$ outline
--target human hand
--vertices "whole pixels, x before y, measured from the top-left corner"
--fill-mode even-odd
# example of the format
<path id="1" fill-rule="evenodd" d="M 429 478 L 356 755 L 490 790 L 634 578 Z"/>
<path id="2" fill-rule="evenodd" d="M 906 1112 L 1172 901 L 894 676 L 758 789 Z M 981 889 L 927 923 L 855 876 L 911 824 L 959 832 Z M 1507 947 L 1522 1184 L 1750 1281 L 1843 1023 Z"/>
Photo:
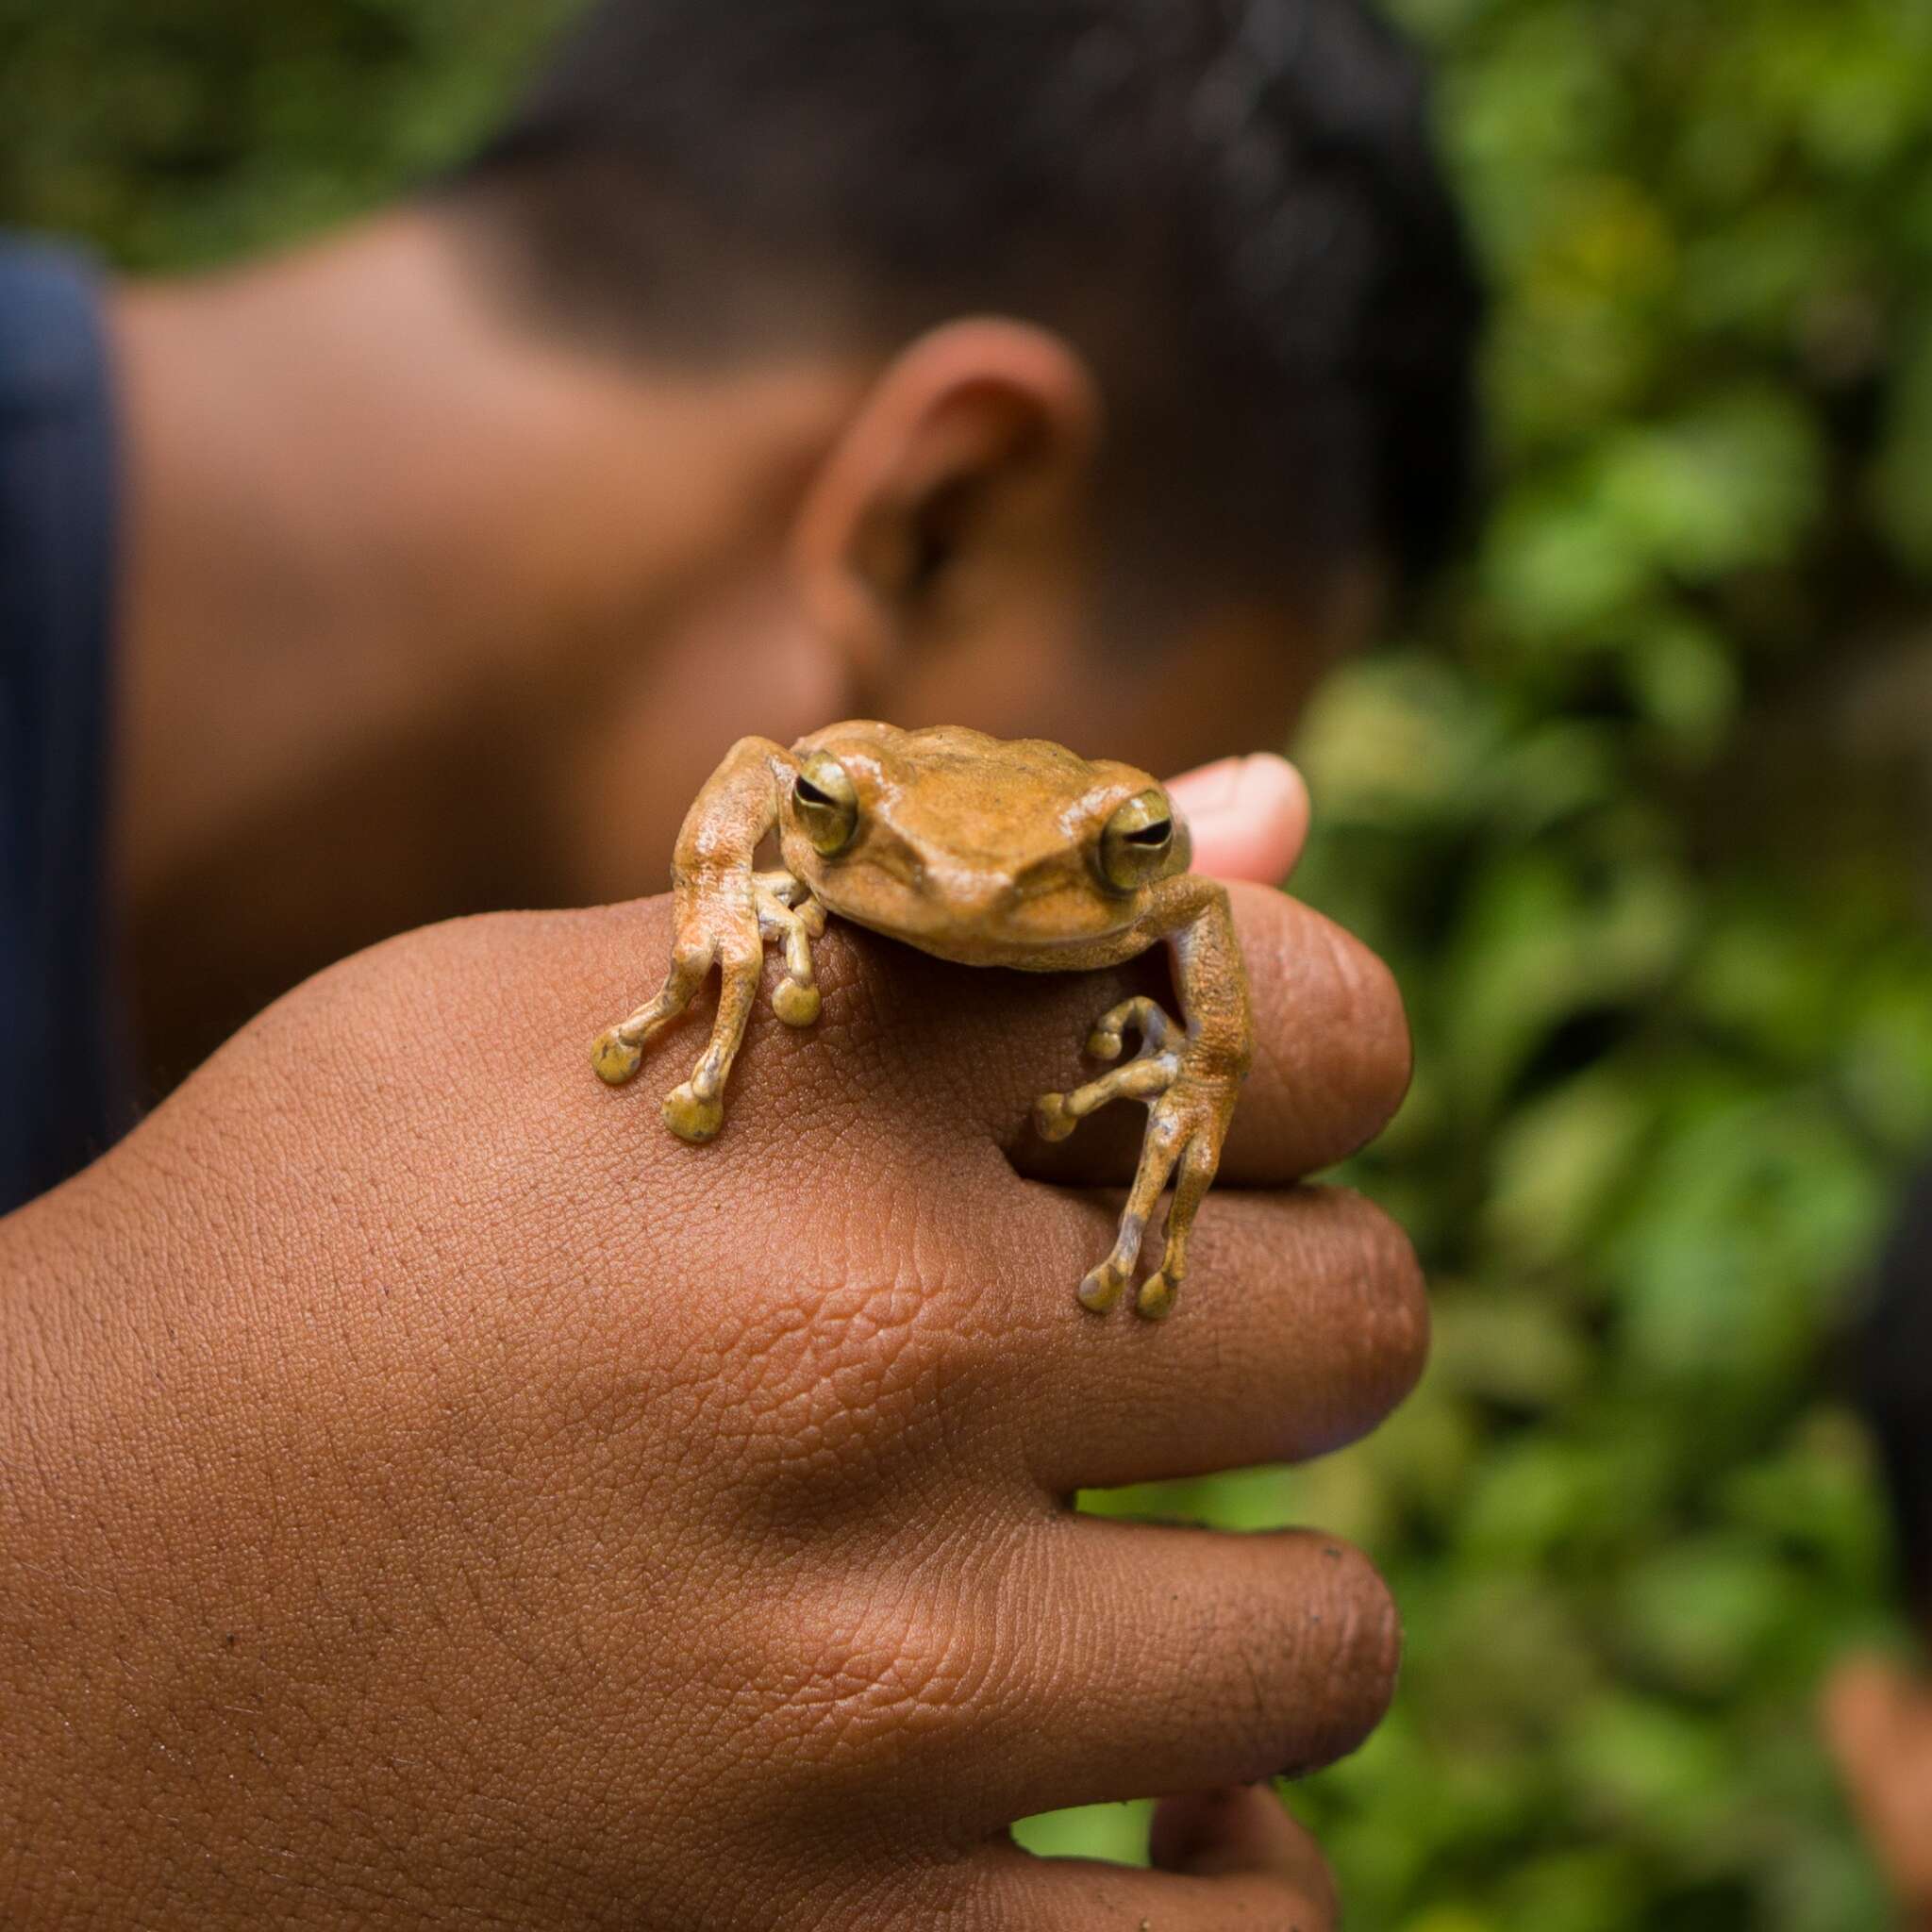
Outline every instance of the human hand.
<path id="1" fill-rule="evenodd" d="M 1258 1030 L 1255 1071 L 1196 1237 L 1198 1291 L 1166 1328 L 1093 1322 L 1064 1292 L 1110 1224 L 1136 1124 L 1041 1148 L 1023 1126 L 1041 1082 L 1074 1070 L 1093 1003 L 1158 988 L 1158 960 L 1067 979 L 953 968 L 835 923 L 820 951 L 824 1018 L 806 1035 L 755 1018 L 725 1136 L 701 1150 L 666 1137 L 653 1108 L 583 1076 L 581 1034 L 668 940 L 668 904 L 472 921 L 409 936 L 336 968 L 261 1016 L 111 1156 L 0 1228 L 0 1917 L 10 1923 L 569 1926 L 809 1927 L 1318 1927 L 1329 1922 L 1316 1857 L 1263 1794 L 1170 1803 L 1148 1874 L 1027 1858 L 1004 1835 L 1011 1819 L 1068 1804 L 1233 1786 L 1345 1753 L 1382 1712 L 1396 1661 L 1394 1612 L 1365 1561 L 1325 1536 L 1234 1537 L 1074 1516 L 1074 1491 L 1321 1454 L 1373 1426 L 1419 1374 L 1427 1322 L 1407 1244 L 1362 1202 L 1293 1185 L 1370 1137 L 1401 1096 L 1407 1043 L 1389 977 L 1357 944 L 1274 891 L 1235 890 Z"/>

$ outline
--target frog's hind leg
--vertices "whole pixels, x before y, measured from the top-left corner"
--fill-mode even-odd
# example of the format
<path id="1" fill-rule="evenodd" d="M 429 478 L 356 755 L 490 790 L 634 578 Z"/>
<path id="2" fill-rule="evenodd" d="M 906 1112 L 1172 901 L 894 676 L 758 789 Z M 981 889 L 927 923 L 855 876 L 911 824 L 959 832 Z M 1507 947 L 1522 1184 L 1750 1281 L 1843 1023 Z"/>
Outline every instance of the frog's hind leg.
<path id="1" fill-rule="evenodd" d="M 1153 999 L 1139 997 L 1121 1004 L 1101 1017 L 1087 1041 L 1087 1052 L 1096 1058 L 1118 1059 L 1127 1032 L 1139 1034 L 1139 1052 L 1124 1065 L 1068 1093 L 1046 1093 L 1036 1103 L 1035 1124 L 1043 1138 L 1056 1141 L 1070 1135 L 1079 1121 L 1117 1099 L 1133 1099 L 1152 1104 L 1172 1088 L 1181 1072 L 1178 1053 L 1166 1050 L 1178 1032 L 1168 1013 Z M 1111 1254 L 1084 1278 L 1077 1291 L 1081 1305 L 1096 1314 L 1113 1307 L 1134 1273 L 1145 1228 L 1183 1151 L 1186 1136 L 1162 1116 L 1151 1115 L 1134 1180 Z"/>
<path id="2" fill-rule="evenodd" d="M 719 949 L 722 979 L 718 1008 L 709 1042 L 697 1062 L 691 1079 L 667 1095 L 661 1107 L 665 1124 L 676 1137 L 695 1144 L 710 1141 L 721 1130 L 724 1119 L 723 1089 L 728 1079 L 759 984 L 763 955 L 761 943 L 746 947 L 728 944 Z"/>
<path id="3" fill-rule="evenodd" d="M 1145 1228 L 1181 1152 L 1178 1136 L 1152 1123 L 1142 1144 L 1137 1174 L 1119 1224 L 1116 1242 L 1109 1256 L 1084 1278 L 1076 1293 L 1080 1304 L 1091 1312 L 1104 1314 L 1112 1308 L 1135 1271 Z M 1139 1305 L 1145 1313 L 1145 1291 Z"/>
<path id="4" fill-rule="evenodd" d="M 649 1041 L 684 1013 L 710 971 L 715 949 L 708 943 L 676 949 L 663 986 L 655 997 L 625 1019 L 598 1037 L 591 1049 L 592 1064 L 599 1077 L 611 1087 L 625 1084 L 637 1073 Z"/>
<path id="5" fill-rule="evenodd" d="M 788 873 L 755 874 L 750 884 L 757 913 L 756 934 L 747 944 L 733 935 L 717 948 L 723 982 L 711 1037 L 690 1079 L 664 1099 L 663 1117 L 672 1133 L 698 1144 L 713 1139 L 724 1125 L 723 1097 L 760 983 L 765 941 L 776 939 L 784 943 L 787 972 L 774 994 L 773 1007 L 780 1020 L 792 1027 L 810 1024 L 819 1015 L 822 998 L 815 983 L 809 941 L 823 931 L 824 912 L 805 888 Z"/>
<path id="6" fill-rule="evenodd" d="M 788 873 L 741 874 L 704 882 L 690 906 L 679 905 L 680 937 L 665 981 L 657 997 L 599 1037 L 591 1048 L 594 1070 L 608 1085 L 622 1085 L 635 1075 L 649 1041 L 686 1011 L 715 964 L 721 969 L 722 986 L 710 1039 L 689 1081 L 673 1091 L 662 1104 L 666 1125 L 681 1139 L 698 1143 L 714 1138 L 724 1124 L 724 1094 L 759 985 L 765 943 L 775 939 L 784 944 L 787 971 L 773 998 L 779 1018 L 792 1026 L 808 1024 L 818 1016 L 820 1002 L 809 945 L 823 931 L 825 912 L 804 885 Z"/>
<path id="7" fill-rule="evenodd" d="M 1170 1312 L 1186 1273 L 1188 1245 L 1196 1213 L 1214 1178 L 1218 1166 L 1218 1152 L 1205 1135 L 1191 1140 L 1182 1158 L 1166 1224 L 1164 1247 L 1160 1269 L 1141 1285 L 1136 1303 L 1137 1312 L 1150 1320 L 1161 1320 Z"/>
<path id="8" fill-rule="evenodd" d="M 1196 1213 L 1214 1178 L 1233 1098 L 1233 1083 L 1215 1071 L 1197 1071 L 1198 1044 L 1156 1001 L 1140 996 L 1105 1013 L 1091 1031 L 1087 1050 L 1095 1058 L 1119 1059 L 1127 1033 L 1139 1036 L 1138 1050 L 1124 1064 L 1069 1093 L 1045 1093 L 1036 1104 L 1035 1122 L 1043 1138 L 1058 1141 L 1069 1135 L 1079 1121 L 1116 1099 L 1139 1099 L 1150 1109 L 1140 1161 L 1112 1252 L 1079 1284 L 1080 1304 L 1096 1314 L 1109 1311 L 1132 1279 L 1147 1225 L 1171 1177 L 1174 1182 L 1160 1268 L 1142 1284 L 1135 1302 L 1138 1314 L 1158 1321 L 1169 1314 L 1186 1272 L 1189 1241 Z"/>

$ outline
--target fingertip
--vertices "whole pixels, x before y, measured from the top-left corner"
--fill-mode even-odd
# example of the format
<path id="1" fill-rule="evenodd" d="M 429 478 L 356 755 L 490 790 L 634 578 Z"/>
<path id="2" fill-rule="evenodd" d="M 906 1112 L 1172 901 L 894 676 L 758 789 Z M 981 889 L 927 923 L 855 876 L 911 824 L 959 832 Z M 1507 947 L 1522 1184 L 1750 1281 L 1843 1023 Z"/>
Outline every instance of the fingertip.
<path id="1" fill-rule="evenodd" d="M 1239 780 L 1238 796 L 1251 811 L 1266 812 L 1292 830 L 1297 854 L 1307 833 L 1311 814 L 1310 798 L 1306 781 L 1298 767 L 1286 758 L 1274 753 L 1260 753 L 1244 759 Z"/>
<path id="2" fill-rule="evenodd" d="M 1310 806 L 1306 784 L 1295 765 L 1276 754 L 1263 753 L 1220 762 L 1180 776 L 1168 786 L 1169 793 L 1188 818 L 1194 843 L 1194 870 L 1214 876 L 1275 884 L 1285 879 L 1300 858 L 1309 826 Z"/>

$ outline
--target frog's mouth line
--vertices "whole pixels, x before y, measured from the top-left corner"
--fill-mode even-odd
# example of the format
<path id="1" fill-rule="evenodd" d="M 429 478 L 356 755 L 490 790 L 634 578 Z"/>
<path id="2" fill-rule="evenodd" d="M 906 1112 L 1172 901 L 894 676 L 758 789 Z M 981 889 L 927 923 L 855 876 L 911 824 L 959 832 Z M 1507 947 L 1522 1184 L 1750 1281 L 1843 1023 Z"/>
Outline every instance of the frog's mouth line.
<path id="1" fill-rule="evenodd" d="M 1097 942 L 1132 927 L 1134 920 L 1123 907 L 1120 918 L 1094 918 L 1095 914 L 1114 909 L 1097 896 L 1068 892 L 1087 923 L 1076 926 L 1054 920 L 1047 909 L 1059 895 L 1042 896 L 991 910 L 977 908 L 947 916 L 934 908 L 892 908 L 872 917 L 831 905 L 830 909 L 848 922 L 941 958 L 970 964 L 988 964 L 989 955 L 1009 956 L 1003 962 L 1052 970 L 1063 959 L 1070 967 Z M 1008 916 L 1031 910 L 1033 920 Z"/>

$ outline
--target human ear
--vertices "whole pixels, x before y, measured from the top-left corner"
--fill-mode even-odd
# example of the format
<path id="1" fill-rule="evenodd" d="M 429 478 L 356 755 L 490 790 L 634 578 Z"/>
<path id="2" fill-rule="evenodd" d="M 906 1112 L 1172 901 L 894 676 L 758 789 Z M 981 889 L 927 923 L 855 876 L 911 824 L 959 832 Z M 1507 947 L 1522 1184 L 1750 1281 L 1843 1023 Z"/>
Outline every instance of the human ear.
<path id="1" fill-rule="evenodd" d="M 792 530 L 789 553 L 797 586 L 812 625 L 848 658 L 855 682 L 861 686 L 881 672 L 912 635 L 938 582 L 965 551 L 1016 532 L 1043 537 L 1076 506 L 1087 487 L 1101 419 L 1098 391 L 1082 358 L 1059 336 L 1031 325 L 994 317 L 951 322 L 910 343 L 877 378 L 808 488 Z"/>

